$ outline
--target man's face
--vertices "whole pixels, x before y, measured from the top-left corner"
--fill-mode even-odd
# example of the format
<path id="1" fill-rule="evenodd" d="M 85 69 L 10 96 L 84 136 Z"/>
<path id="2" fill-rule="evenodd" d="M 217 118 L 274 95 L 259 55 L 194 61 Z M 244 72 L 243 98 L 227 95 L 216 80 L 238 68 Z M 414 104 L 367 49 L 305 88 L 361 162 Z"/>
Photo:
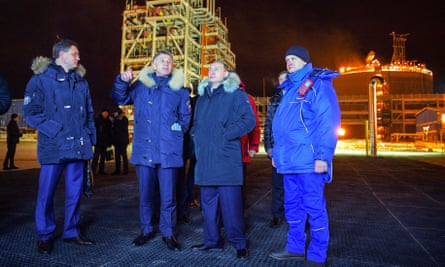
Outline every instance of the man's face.
<path id="1" fill-rule="evenodd" d="M 294 55 L 289 55 L 285 57 L 285 60 L 288 73 L 292 73 L 297 71 L 303 68 L 306 64 L 307 63 L 300 58 Z"/>
<path id="2" fill-rule="evenodd" d="M 74 46 L 71 46 L 67 52 L 63 51 L 60 51 L 59 54 L 60 61 L 62 65 L 66 70 L 70 70 L 76 68 L 78 65 L 79 60 L 80 62 L 80 56 L 78 48 Z"/>
<path id="3" fill-rule="evenodd" d="M 209 68 L 208 78 L 210 83 L 215 84 L 220 84 L 225 78 L 228 74 L 228 72 L 225 68 L 223 64 L 219 62 L 214 62 L 216 63 L 212 63 Z"/>
<path id="4" fill-rule="evenodd" d="M 173 60 L 171 56 L 166 54 L 160 54 L 160 55 L 156 57 L 152 65 L 154 69 L 157 76 L 167 76 L 171 74 L 173 65 Z"/>

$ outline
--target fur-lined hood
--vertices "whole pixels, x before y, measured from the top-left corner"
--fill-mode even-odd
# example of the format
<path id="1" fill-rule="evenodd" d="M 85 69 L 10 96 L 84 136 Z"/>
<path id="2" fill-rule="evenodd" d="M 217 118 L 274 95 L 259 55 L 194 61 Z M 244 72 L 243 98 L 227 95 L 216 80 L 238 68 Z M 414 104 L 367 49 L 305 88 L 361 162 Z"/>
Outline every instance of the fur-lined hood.
<path id="1" fill-rule="evenodd" d="M 232 93 L 240 88 L 240 83 L 241 81 L 238 75 L 234 72 L 229 72 L 228 76 L 225 78 L 222 84 L 225 92 L 230 93 Z M 205 91 L 205 90 L 209 85 L 208 77 L 206 77 L 198 86 L 198 93 L 200 96 L 204 95 Z"/>
<path id="2" fill-rule="evenodd" d="M 152 74 L 156 72 L 152 66 L 145 66 L 139 73 L 137 79 L 138 80 L 146 86 L 150 88 L 156 85 L 156 81 L 152 78 Z M 172 72 L 172 76 L 168 84 L 171 89 L 175 91 L 179 90 L 183 87 L 185 78 L 182 70 L 175 68 L 173 68 Z"/>
<path id="3" fill-rule="evenodd" d="M 31 69 L 34 73 L 35 74 L 40 74 L 44 73 L 47 70 L 48 66 L 54 61 L 50 58 L 41 56 L 37 56 L 39 57 L 34 58 L 33 63 L 32 61 Z M 83 78 L 86 73 L 86 69 L 82 66 L 84 65 L 79 64 L 75 71 L 79 76 Z"/>

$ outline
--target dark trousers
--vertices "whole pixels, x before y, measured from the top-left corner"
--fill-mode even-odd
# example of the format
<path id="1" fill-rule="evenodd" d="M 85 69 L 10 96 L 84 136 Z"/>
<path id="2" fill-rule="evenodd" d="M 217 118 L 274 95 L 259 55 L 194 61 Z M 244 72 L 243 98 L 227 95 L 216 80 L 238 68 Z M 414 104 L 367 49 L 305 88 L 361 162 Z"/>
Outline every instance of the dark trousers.
<path id="1" fill-rule="evenodd" d="M 3 166 L 6 168 L 14 167 L 15 166 L 14 161 L 16 150 L 17 143 L 12 143 L 8 142 L 7 145 L 7 150 Z M 9 162 L 9 166 L 8 164 Z"/>
<path id="2" fill-rule="evenodd" d="M 114 145 L 115 161 L 115 173 L 120 173 L 121 160 L 122 160 L 123 166 L 123 170 L 124 174 L 127 174 L 128 172 L 128 164 L 127 149 L 127 145 L 121 144 L 117 144 L 119 145 Z"/>
<path id="3" fill-rule="evenodd" d="M 186 204 L 193 203 L 195 199 L 194 192 L 194 171 L 196 162 L 196 158 L 192 157 L 191 159 L 186 159 L 184 167 L 180 168 L 178 177 L 177 181 L 176 190 L 177 212 L 178 217 L 188 216 L 189 211 Z"/>
<path id="4" fill-rule="evenodd" d="M 276 168 L 272 166 L 272 203 L 271 207 L 272 215 L 275 218 L 283 218 L 284 216 L 284 192 L 283 179 L 283 175 L 278 173 Z"/>
<path id="5" fill-rule="evenodd" d="M 99 165 L 99 173 L 104 173 L 107 148 L 108 147 L 101 145 L 96 145 L 94 148 L 94 154 L 91 167 L 94 174 L 98 173 L 97 172 L 97 168 Z"/>
<path id="6" fill-rule="evenodd" d="M 145 235 L 154 231 L 152 221 L 156 208 L 156 182 L 159 186 L 160 204 L 160 214 L 159 229 L 162 235 L 166 237 L 170 237 L 175 234 L 176 218 L 176 205 L 174 200 L 175 196 L 175 186 L 177 175 L 177 168 L 161 168 L 160 166 L 152 167 L 137 165 L 136 168 L 136 174 L 138 178 L 139 186 L 139 204 L 141 231 Z"/>
<path id="7" fill-rule="evenodd" d="M 41 165 L 35 214 L 37 240 L 47 240 L 52 238 L 56 228 L 54 201 L 55 192 L 59 181 L 65 170 L 65 219 L 63 231 L 63 238 L 71 238 L 79 235 L 79 225 L 80 217 L 79 202 L 82 194 L 83 184 L 83 173 L 84 161 L 77 161 L 68 163 L 45 165 Z"/>
<path id="8" fill-rule="evenodd" d="M 204 220 L 204 244 L 210 247 L 221 246 L 222 242 L 220 234 L 220 217 L 222 214 L 222 217 L 224 228 L 227 238 L 237 250 L 246 248 L 247 242 L 247 238 L 245 234 L 245 228 L 243 214 L 242 199 L 241 186 L 201 186 L 201 204 Z"/>
<path id="9" fill-rule="evenodd" d="M 195 183 L 194 177 L 195 175 L 195 171 L 196 159 L 194 156 L 185 162 L 188 162 L 186 177 L 187 177 L 186 186 L 186 191 L 187 193 L 185 197 L 186 199 L 186 203 L 193 203 L 195 200 L 195 187 L 194 189 Z"/>

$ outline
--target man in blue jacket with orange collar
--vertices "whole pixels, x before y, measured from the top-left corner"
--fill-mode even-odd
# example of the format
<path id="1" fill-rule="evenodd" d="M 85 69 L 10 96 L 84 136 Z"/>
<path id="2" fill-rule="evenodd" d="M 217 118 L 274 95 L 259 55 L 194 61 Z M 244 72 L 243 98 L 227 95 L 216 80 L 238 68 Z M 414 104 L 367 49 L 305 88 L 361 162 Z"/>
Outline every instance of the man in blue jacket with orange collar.
<path id="1" fill-rule="evenodd" d="M 286 51 L 285 59 L 288 72 L 286 80 L 279 86 L 286 90 L 274 117 L 272 126 L 275 143 L 272 155 L 272 161 L 278 172 L 284 174 L 284 197 L 285 215 L 289 225 L 287 244 L 284 250 L 271 253 L 271 257 L 278 260 L 297 259 L 302 259 L 306 256 L 305 266 L 325 266 L 329 240 L 329 228 L 324 191 L 324 184 L 332 181 L 332 162 L 337 141 L 337 130 L 340 125 L 340 110 L 332 80 L 338 73 L 328 70 L 314 69 L 310 62 L 309 53 L 306 48 L 299 46 L 293 46 Z M 306 251 L 306 241 L 305 226 L 307 218 L 309 223 L 311 240 Z"/>

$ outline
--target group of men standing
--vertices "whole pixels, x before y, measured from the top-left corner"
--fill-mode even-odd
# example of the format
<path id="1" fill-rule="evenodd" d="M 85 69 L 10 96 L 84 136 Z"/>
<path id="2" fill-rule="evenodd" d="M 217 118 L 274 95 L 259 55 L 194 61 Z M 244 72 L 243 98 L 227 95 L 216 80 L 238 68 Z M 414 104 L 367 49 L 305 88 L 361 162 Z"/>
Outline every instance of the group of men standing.
<path id="1" fill-rule="evenodd" d="M 115 170 L 112 174 L 117 175 L 121 174 L 121 162 L 123 166 L 122 171 L 123 174 L 128 174 L 128 162 L 127 149 L 129 142 L 128 119 L 122 109 L 119 108 L 111 114 L 108 109 L 103 109 L 97 116 L 94 121 L 95 123 L 96 133 L 97 139 L 94 148 L 94 153 L 91 165 L 91 169 L 94 175 L 98 174 L 103 176 L 105 173 L 105 161 L 110 160 L 114 157 L 115 163 Z M 114 147 L 114 155 L 109 153 L 113 153 L 112 146 Z"/>
<path id="2" fill-rule="evenodd" d="M 224 249 L 219 227 L 222 219 L 228 241 L 235 247 L 237 258 L 247 259 L 249 255 L 243 218 L 242 191 L 244 173 L 240 138 L 253 130 L 257 122 L 247 94 L 242 90 L 240 77 L 234 72 L 229 70 L 223 61 L 216 61 L 210 64 L 208 75 L 198 86 L 198 96 L 195 109 L 191 110 L 189 92 L 184 86 L 184 72 L 174 67 L 173 56 L 169 51 L 159 51 L 153 58 L 151 64 L 144 67 L 136 77 L 131 68 L 117 75 L 111 91 L 112 99 L 119 105 L 134 104 L 134 126 L 133 147 L 130 161 L 135 167 L 139 188 L 140 233 L 132 242 L 134 246 L 142 246 L 156 236 L 152 223 L 155 210 L 156 184 L 160 188 L 160 213 L 159 230 L 168 250 L 182 250 L 176 235 L 176 218 L 175 187 L 179 168 L 184 167 L 183 148 L 184 134 L 190 129 L 196 158 L 195 183 L 201 187 L 201 205 L 204 222 L 203 242 L 192 247 L 196 252 L 217 251 Z M 323 188 L 324 183 L 331 180 L 331 164 L 336 142 L 335 131 L 339 124 L 339 110 L 331 80 L 336 73 L 320 71 L 315 75 L 306 49 L 302 47 L 291 47 L 287 52 L 285 58 L 288 74 L 281 86 L 285 92 L 273 120 L 274 148 L 270 155 L 278 172 L 284 174 L 284 203 L 287 220 L 290 226 L 287 246 L 284 251 L 274 252 L 270 256 L 279 260 L 307 257 L 307 263 L 322 267 L 326 260 L 329 233 Z M 84 162 L 93 158 L 92 146 L 98 143 L 88 84 L 84 78 L 85 70 L 79 63 L 80 58 L 78 44 L 70 40 L 60 40 L 53 46 L 53 59 L 40 57 L 35 59 L 32 68 L 35 73 L 27 84 L 24 101 L 24 111 L 27 122 L 38 131 L 38 158 L 41 168 L 36 209 L 37 247 L 40 253 L 51 253 L 55 225 L 53 200 L 55 188 L 64 170 L 66 180 L 65 224 L 62 237 L 64 241 L 84 245 L 91 245 L 95 242 L 81 234 L 79 227 L 79 204 L 82 188 Z M 311 228 L 311 241 L 306 253 L 304 226 L 308 215 Z"/>

